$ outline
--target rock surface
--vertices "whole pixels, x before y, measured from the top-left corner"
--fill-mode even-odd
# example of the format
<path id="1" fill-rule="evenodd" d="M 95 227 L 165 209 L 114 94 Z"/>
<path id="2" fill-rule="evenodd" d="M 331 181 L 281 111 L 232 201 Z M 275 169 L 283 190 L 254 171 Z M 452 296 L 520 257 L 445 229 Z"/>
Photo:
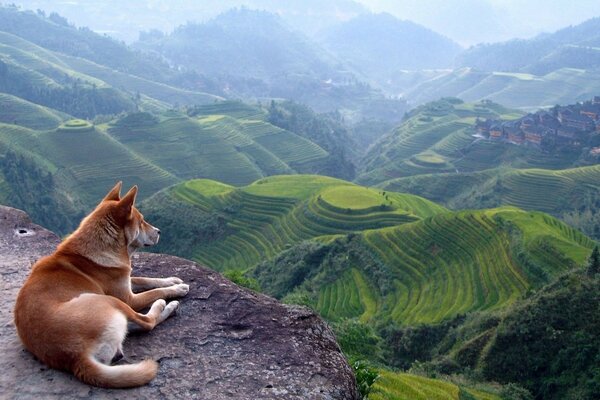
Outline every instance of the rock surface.
<path id="1" fill-rule="evenodd" d="M 0 310 L 0 399 L 66 399 L 70 398 L 127 399 L 358 399 L 354 377 L 340 350 L 330 329 L 317 315 L 305 308 L 282 305 L 272 298 L 240 288 L 213 271 L 181 258 L 157 254 L 138 254 L 134 256 L 134 274 L 145 276 L 178 276 L 190 285 L 190 292 L 183 300 L 179 312 L 151 332 L 128 336 L 124 346 L 126 360 L 132 363 L 149 357 L 160 361 L 158 377 L 147 386 L 124 390 L 108 390 L 85 385 L 69 374 L 47 368 L 23 348 L 16 334 L 12 314 L 15 298 L 33 263 L 40 257 L 53 251 L 59 240 L 56 235 L 32 223 L 24 212 L 0 205 L 0 262 L 1 288 L 4 303 Z"/>

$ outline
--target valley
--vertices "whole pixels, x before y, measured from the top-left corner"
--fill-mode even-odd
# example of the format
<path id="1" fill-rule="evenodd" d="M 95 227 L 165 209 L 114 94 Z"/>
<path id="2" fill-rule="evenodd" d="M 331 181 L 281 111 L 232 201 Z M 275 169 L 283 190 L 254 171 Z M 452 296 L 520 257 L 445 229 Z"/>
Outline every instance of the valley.
<path id="1" fill-rule="evenodd" d="M 139 186 L 138 204 L 146 219 L 164 231 L 154 251 L 182 256 L 214 269 L 233 281 L 287 303 L 307 306 L 329 321 L 367 399 L 445 399 L 470 400 L 595 399 L 597 394 L 598 277 L 591 272 L 592 252 L 600 238 L 600 99 L 597 18 L 536 38 L 463 47 L 449 37 L 387 13 L 367 13 L 341 1 L 326 19 L 312 21 L 323 29 L 309 35 L 290 14 L 240 7 L 203 20 L 192 20 L 169 31 L 146 30 L 128 44 L 72 23 L 56 13 L 24 10 L 15 5 L 0 6 L 0 204 L 23 209 L 38 223 L 66 236 L 117 181 Z"/>

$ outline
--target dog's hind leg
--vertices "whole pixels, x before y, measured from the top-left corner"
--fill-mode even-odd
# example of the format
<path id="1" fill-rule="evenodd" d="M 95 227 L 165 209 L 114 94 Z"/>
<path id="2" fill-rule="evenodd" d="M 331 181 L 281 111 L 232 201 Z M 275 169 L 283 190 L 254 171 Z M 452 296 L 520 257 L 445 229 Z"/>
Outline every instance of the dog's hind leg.
<path id="1" fill-rule="evenodd" d="M 167 304 L 163 298 L 155 301 L 147 314 L 139 314 L 132 310 L 137 316 L 142 316 L 154 321 L 154 324 L 148 324 L 145 319 L 133 318 L 128 319 L 127 327 L 129 332 L 147 331 L 152 329 L 157 325 L 161 323 L 176 311 L 179 305 L 179 301 L 173 301 Z"/>

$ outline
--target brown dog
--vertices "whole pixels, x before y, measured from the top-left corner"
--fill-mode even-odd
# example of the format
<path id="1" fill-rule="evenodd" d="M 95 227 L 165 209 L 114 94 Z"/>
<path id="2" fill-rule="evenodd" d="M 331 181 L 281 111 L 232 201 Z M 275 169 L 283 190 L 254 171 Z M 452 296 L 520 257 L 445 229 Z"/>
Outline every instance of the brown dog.
<path id="1" fill-rule="evenodd" d="M 14 312 L 15 323 L 19 336 L 27 349 L 50 367 L 72 371 L 83 382 L 98 386 L 120 388 L 144 385 L 156 376 L 158 365 L 154 360 L 145 360 L 137 364 L 110 366 L 111 360 L 122 355 L 122 343 L 129 328 L 149 331 L 170 316 L 179 307 L 177 300 L 166 304 L 164 299 L 185 296 L 190 288 L 178 278 L 151 278 L 131 277 L 131 255 L 138 248 L 158 243 L 160 231 L 143 220 L 142 214 L 133 206 L 138 188 L 134 187 L 120 199 L 121 181 L 107 195 L 91 214 L 84 218 L 77 230 L 59 245 L 55 253 L 41 259 L 34 265 L 30 275 L 18 295 Z M 136 294 L 132 293 L 132 286 L 147 291 Z M 149 312 L 145 315 L 137 312 L 151 305 Z"/>

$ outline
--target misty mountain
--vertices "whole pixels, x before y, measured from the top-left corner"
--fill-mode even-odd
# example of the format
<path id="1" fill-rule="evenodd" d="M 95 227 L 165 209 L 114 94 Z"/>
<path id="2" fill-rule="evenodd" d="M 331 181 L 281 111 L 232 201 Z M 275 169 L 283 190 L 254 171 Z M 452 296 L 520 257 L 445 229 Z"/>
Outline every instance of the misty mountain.
<path id="1" fill-rule="evenodd" d="M 486 71 L 517 71 L 528 72 L 541 75 L 560 68 L 579 68 L 583 69 L 600 67 L 600 18 L 597 17 L 575 26 L 571 26 L 557 31 L 551 34 L 540 35 L 532 39 L 526 40 L 518 39 L 492 44 L 483 44 L 472 47 L 461 54 L 457 59 L 457 64 Z"/>
<path id="2" fill-rule="evenodd" d="M 290 0 L 283 3 L 279 0 L 183 0 L 173 1 L 139 0 L 132 2 L 125 2 L 116 0 L 90 1 L 21 0 L 14 2 L 31 10 L 41 9 L 48 13 L 55 12 L 73 21 L 79 26 L 87 26 L 94 31 L 108 34 L 112 37 L 131 43 L 137 40 L 140 31 L 155 29 L 163 31 L 171 31 L 176 27 L 189 21 L 196 22 L 204 22 L 232 8 L 244 6 L 268 11 L 279 15 L 293 27 L 311 36 L 322 29 L 357 15 L 368 11 L 364 5 L 352 0 L 329 0 L 325 2 L 318 0 Z"/>
<path id="3" fill-rule="evenodd" d="M 140 41 L 134 44 L 136 48 L 150 52 L 154 52 L 167 59 L 176 67 L 196 71 L 219 81 L 226 96 L 246 99 L 283 98 L 307 104 L 319 112 L 333 111 L 338 109 L 365 110 L 374 101 L 387 100 L 382 94 L 363 82 L 339 60 L 303 34 L 293 30 L 278 16 L 272 13 L 241 8 L 231 10 L 205 23 L 189 23 L 179 27 L 169 34 L 152 31 L 140 35 Z M 404 109 L 404 102 L 393 101 L 392 108 Z"/>
<path id="4" fill-rule="evenodd" d="M 393 85 L 395 77 L 400 70 L 409 69 L 447 68 L 451 67 L 457 54 L 461 51 L 461 47 L 451 40 L 429 29 L 409 21 L 400 20 L 390 14 L 382 13 L 378 14 L 362 14 L 346 22 L 340 24 L 324 32 L 321 38 L 321 43 L 330 51 L 382 85 L 387 86 Z"/>

